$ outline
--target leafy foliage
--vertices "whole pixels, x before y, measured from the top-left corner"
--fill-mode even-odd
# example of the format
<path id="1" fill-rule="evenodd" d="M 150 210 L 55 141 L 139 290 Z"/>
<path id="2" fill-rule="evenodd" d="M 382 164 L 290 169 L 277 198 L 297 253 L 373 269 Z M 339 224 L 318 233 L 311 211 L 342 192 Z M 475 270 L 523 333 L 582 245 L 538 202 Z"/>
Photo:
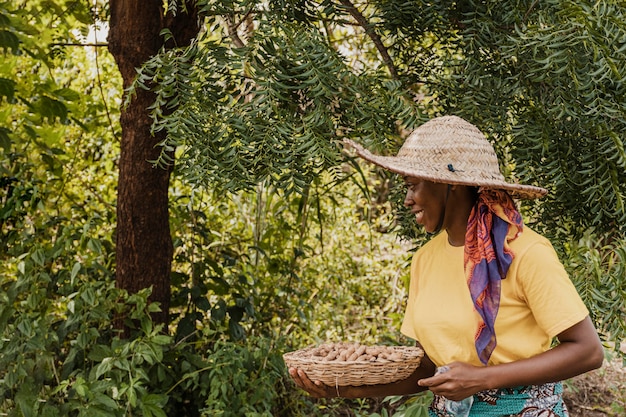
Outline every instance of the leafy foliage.
<path id="1" fill-rule="evenodd" d="M 133 88 L 153 88 L 157 95 L 153 111 L 155 131 L 168 131 L 163 150 L 183 149 L 184 154 L 179 156 L 180 170 L 197 182 L 206 182 L 231 190 L 251 189 L 264 180 L 285 191 L 296 190 L 302 192 L 322 172 L 338 164 L 339 157 L 337 140 L 342 137 L 358 137 L 380 144 L 380 137 L 397 133 L 396 119 L 415 122 L 417 115 L 408 95 L 402 92 L 399 83 L 375 77 L 362 78 L 353 73 L 339 53 L 326 44 L 322 34 L 305 24 L 262 13 L 246 46 L 232 47 L 217 40 L 222 30 L 217 19 L 209 19 L 210 27 L 199 40 L 188 48 L 168 51 L 146 62 Z M 164 152 L 159 163 L 171 163 Z"/>
<path id="2" fill-rule="evenodd" d="M 624 13 L 618 2 L 397 2 L 380 0 L 355 4 L 355 10 L 326 1 L 218 2 L 203 0 L 195 2 L 207 29 L 190 47 L 166 50 L 146 63 L 133 87 L 154 90 L 153 130 L 168 132 L 159 164 L 176 163 L 170 206 L 175 255 L 172 277 L 172 326 L 168 330 L 153 324 L 150 314 L 160 307 L 148 302 L 149 289 L 132 295 L 113 286 L 116 167 L 120 83 L 112 61 L 101 49 L 69 47 L 89 34 L 106 5 L 73 1 L 0 2 L 0 285 L 0 412 L 8 415 L 81 416 L 335 415 L 348 407 L 354 415 L 423 416 L 426 396 L 382 401 L 314 401 L 295 389 L 286 376 L 281 356 L 285 351 L 324 340 L 349 339 L 380 343 L 411 343 L 399 334 L 410 252 L 423 238 L 402 216 L 400 191 L 394 177 L 341 155 L 340 139 L 351 137 L 378 151 L 394 153 L 406 132 L 433 114 L 452 112 L 465 116 L 486 131 L 504 162 L 505 175 L 551 188 L 547 200 L 521 206 L 527 219 L 555 242 L 605 341 L 619 343 L 625 335 L 624 225 Z M 114 326 L 116 315 L 133 328 L 132 338 L 120 340 Z M 188 6 L 172 1 L 166 4 L 172 13 Z M 398 229 L 411 240 L 397 240 Z M 175 150 L 178 160 L 167 158 Z"/>
<path id="3" fill-rule="evenodd" d="M 30 96 L 36 79 L 45 81 L 50 91 L 63 90 L 70 100 L 56 118 L 43 118 L 58 108 L 29 106 L 25 100 L 5 103 L 7 146 L 0 151 L 2 174 L 2 229 L 0 319 L 2 333 L 0 347 L 0 412 L 10 415 L 74 416 L 176 415 L 183 410 L 188 415 L 239 415 L 242 409 L 253 415 L 275 415 L 290 409 L 292 415 L 314 415 L 318 406 L 294 392 L 285 376 L 281 354 L 300 340 L 305 344 L 316 338 L 336 336 L 339 330 L 325 326 L 321 330 L 313 311 L 321 304 L 333 309 L 333 297 L 341 295 L 343 301 L 353 305 L 350 314 L 368 304 L 362 289 L 355 303 L 347 289 L 339 291 L 321 277 L 333 265 L 334 283 L 342 282 L 340 276 L 349 273 L 348 267 L 316 258 L 315 242 L 308 239 L 311 222 L 319 213 L 320 240 L 335 239 L 333 226 L 322 219 L 343 222 L 354 194 L 341 204 L 341 213 L 333 213 L 331 185 L 317 182 L 307 199 L 298 195 L 284 201 L 269 187 L 231 199 L 190 189 L 186 184 L 173 183 L 172 208 L 177 254 L 173 281 L 175 298 L 173 334 L 151 323 L 150 314 L 157 306 L 147 304 L 148 291 L 130 296 L 114 288 L 113 232 L 115 191 L 116 129 L 108 124 L 107 103 L 100 102 L 102 90 L 119 97 L 115 78 L 99 85 L 84 49 L 71 49 L 63 58 L 75 63 L 62 65 L 62 59 L 14 81 L 13 97 Z M 114 316 L 124 313 L 134 330 L 131 339 L 119 339 L 114 329 Z M 21 71 L 40 61 L 25 54 L 16 56 L 11 67 Z M 111 59 L 101 55 L 99 64 L 103 70 L 110 67 Z M 387 334 L 382 320 L 371 337 Z M 348 322 L 336 314 L 332 316 L 337 328 Z M 319 286 L 318 299 L 311 299 L 310 286 Z M 358 277 L 352 277 L 351 288 L 357 288 Z M 326 242 L 328 254 L 334 252 L 333 246 Z M 346 245 L 343 258 L 350 259 Z M 385 308 L 398 308 L 391 302 Z M 87 94 L 68 94 L 70 90 Z"/>

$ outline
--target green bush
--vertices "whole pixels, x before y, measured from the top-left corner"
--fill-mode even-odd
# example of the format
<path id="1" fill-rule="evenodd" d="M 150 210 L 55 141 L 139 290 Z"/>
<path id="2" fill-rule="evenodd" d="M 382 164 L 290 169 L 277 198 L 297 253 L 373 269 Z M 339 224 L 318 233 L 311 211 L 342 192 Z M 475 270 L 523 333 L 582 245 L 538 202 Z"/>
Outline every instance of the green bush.
<path id="1" fill-rule="evenodd" d="M 174 208 L 178 243 L 173 284 L 174 303 L 171 328 L 154 327 L 150 315 L 159 307 L 149 302 L 149 290 L 129 295 L 114 287 L 112 251 L 107 218 L 84 210 L 73 220 L 46 212 L 47 193 L 28 192 L 27 182 L 21 182 L 8 201 L 14 228 L 4 230 L 6 248 L 0 292 L 0 412 L 13 416 L 160 416 L 169 415 L 210 416 L 319 415 L 348 406 L 366 412 L 372 407 L 368 402 L 316 401 L 294 387 L 285 371 L 282 353 L 324 340 L 400 341 L 398 331 L 403 299 L 408 245 L 397 246 L 395 234 L 378 235 L 370 230 L 372 224 L 364 214 L 373 208 L 350 179 L 340 183 L 320 180 L 307 197 L 276 198 L 273 190 L 267 189 L 226 199 L 196 192 L 193 202 L 181 194 Z M 131 328 L 130 338 L 122 340 L 117 329 L 122 322 Z M 374 226 L 392 221 L 390 215 L 378 217 Z M 388 205 L 377 208 L 390 213 Z M 358 211 L 350 205 L 358 200 Z"/>

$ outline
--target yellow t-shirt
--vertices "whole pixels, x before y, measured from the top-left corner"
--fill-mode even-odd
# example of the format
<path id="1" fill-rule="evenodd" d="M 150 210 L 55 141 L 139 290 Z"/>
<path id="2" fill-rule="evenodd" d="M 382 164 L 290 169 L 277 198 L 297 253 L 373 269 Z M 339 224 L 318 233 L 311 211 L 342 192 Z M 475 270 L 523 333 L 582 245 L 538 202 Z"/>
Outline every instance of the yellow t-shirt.
<path id="1" fill-rule="evenodd" d="M 497 344 L 488 365 L 506 363 L 536 355 L 549 349 L 553 337 L 586 318 L 589 312 L 577 292 L 549 241 L 525 226 L 523 232 L 509 245 L 515 255 L 506 278 L 502 280 L 500 305 L 495 324 Z M 438 366 L 457 361 L 481 365 L 474 344 L 474 336 L 480 319 L 474 308 L 466 281 L 463 268 L 464 248 L 450 246 L 445 230 L 432 239 L 414 254 L 411 266 L 411 278 L 408 301 L 401 331 L 406 335 L 419 341 L 432 361 Z"/>

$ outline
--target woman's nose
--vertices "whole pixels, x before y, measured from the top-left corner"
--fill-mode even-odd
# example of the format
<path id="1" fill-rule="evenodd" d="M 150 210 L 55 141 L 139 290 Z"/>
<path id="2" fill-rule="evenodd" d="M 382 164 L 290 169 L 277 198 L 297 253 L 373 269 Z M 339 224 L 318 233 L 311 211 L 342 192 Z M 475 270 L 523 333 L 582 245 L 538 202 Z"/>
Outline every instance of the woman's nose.
<path id="1" fill-rule="evenodd" d="M 412 193 L 410 189 L 406 193 L 404 201 L 404 206 L 408 207 L 412 205 L 413 205 Z"/>

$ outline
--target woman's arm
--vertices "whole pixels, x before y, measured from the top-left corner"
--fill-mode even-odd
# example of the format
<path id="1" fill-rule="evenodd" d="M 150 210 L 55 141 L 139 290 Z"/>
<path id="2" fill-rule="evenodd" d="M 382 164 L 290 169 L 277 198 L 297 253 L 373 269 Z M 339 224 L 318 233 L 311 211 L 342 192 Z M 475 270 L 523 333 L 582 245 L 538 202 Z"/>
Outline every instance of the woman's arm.
<path id="1" fill-rule="evenodd" d="M 558 335 L 559 345 L 545 352 L 530 358 L 505 364 L 483 367 L 477 367 L 467 364 L 456 362 L 449 364 L 450 369 L 448 372 L 420 380 L 419 385 L 428 388 L 436 394 L 441 395 L 452 400 L 460 400 L 486 389 L 502 388 L 561 381 L 600 367 L 604 358 L 604 352 L 591 318 L 587 318 L 564 331 Z"/>
<path id="2" fill-rule="evenodd" d="M 427 355 L 424 355 L 418 368 L 408 378 L 393 383 L 377 385 L 351 386 L 328 386 L 319 381 L 311 381 L 302 369 L 289 368 L 289 373 L 296 385 L 308 392 L 311 396 L 319 398 L 330 398 L 334 397 L 353 398 L 365 398 L 382 397 L 394 395 L 408 395 L 417 393 L 428 389 L 428 387 L 422 387 L 417 384 L 419 380 L 434 375 L 435 369 L 434 365 Z"/>

